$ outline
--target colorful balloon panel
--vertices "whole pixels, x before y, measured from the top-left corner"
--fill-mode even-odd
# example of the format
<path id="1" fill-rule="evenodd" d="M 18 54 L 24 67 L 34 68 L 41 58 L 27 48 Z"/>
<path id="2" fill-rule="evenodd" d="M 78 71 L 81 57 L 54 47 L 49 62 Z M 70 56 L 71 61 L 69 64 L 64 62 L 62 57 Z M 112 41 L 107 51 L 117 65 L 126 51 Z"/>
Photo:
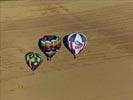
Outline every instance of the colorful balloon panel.
<path id="1" fill-rule="evenodd" d="M 69 36 L 68 34 L 67 40 L 67 44 L 69 48 L 73 55 L 74 53 L 74 57 L 75 56 L 81 52 L 83 50 L 87 43 L 87 39 L 85 35 L 82 33 L 77 32 L 73 33 L 72 32 Z"/>
<path id="2" fill-rule="evenodd" d="M 48 60 L 52 58 L 50 57 L 53 57 L 53 54 L 54 56 L 59 49 L 60 49 L 61 45 L 61 38 L 59 36 L 53 35 L 47 35 L 43 36 L 41 39 L 40 37 L 39 44 L 38 42 L 39 47 L 44 54 L 46 55 Z"/>
<path id="3" fill-rule="evenodd" d="M 26 61 L 28 65 L 31 69 L 33 71 L 37 69 L 40 64 L 41 64 L 43 60 L 41 55 L 37 53 L 32 52 L 28 52 L 25 56 Z"/>

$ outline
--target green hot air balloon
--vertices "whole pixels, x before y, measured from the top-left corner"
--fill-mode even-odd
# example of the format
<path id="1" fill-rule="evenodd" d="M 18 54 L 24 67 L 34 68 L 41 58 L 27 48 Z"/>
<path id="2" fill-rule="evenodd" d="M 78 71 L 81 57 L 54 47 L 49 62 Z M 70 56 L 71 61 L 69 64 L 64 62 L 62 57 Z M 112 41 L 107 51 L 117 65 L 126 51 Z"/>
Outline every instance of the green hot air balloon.
<path id="1" fill-rule="evenodd" d="M 28 52 L 25 56 L 25 59 L 28 65 L 31 69 L 33 71 L 37 69 L 42 62 L 43 60 L 41 55 L 37 53 L 32 52 Z"/>

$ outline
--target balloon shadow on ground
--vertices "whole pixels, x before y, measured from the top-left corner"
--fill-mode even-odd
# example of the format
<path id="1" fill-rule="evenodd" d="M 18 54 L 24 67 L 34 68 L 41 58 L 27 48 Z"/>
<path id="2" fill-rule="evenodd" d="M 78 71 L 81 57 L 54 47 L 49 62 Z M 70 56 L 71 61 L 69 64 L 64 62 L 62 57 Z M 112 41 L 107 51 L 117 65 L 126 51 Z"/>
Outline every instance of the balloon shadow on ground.
<path id="1" fill-rule="evenodd" d="M 70 35 L 67 35 L 63 37 L 63 42 L 64 46 L 68 49 L 69 53 L 70 51 L 74 57 L 75 60 L 76 57 L 74 53 L 74 50 L 70 49 L 68 43 L 68 36 Z"/>

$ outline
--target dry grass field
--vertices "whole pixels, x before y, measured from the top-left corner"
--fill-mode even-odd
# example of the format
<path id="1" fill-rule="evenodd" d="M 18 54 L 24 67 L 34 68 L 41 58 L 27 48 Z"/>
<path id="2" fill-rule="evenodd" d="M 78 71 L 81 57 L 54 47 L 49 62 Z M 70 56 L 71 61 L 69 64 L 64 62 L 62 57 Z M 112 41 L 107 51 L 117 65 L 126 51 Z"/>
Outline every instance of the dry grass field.
<path id="1" fill-rule="evenodd" d="M 16 1 L 0 1 L 0 41 L 1 45 L 0 52 L 1 57 L 0 76 L 0 100 L 133 100 L 133 0 L 52 0 L 18 0 Z M 38 46 L 38 42 L 39 38 L 46 34 L 55 34 L 63 38 L 67 34 L 78 31 L 78 32 L 82 32 L 87 36 L 88 40 L 88 44 L 81 54 L 78 55 L 77 59 L 74 60 L 72 55 L 65 47 L 62 43 L 62 49 L 52 58 L 52 61 L 46 61 L 46 57 L 44 55 L 44 61 L 35 72 L 32 72 L 25 62 L 24 56 L 27 52 L 32 51 L 37 52 L 43 55 Z"/>

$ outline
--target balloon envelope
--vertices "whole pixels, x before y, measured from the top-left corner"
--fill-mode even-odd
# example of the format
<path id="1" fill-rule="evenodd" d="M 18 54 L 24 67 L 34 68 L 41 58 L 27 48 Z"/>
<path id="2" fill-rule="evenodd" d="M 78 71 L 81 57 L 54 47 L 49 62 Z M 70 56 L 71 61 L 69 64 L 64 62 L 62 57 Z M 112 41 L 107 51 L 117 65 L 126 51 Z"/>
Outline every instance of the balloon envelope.
<path id="1" fill-rule="evenodd" d="M 40 49 L 41 49 L 41 50 L 46 56 L 48 60 L 52 59 L 50 58 L 53 57 L 60 48 L 61 46 L 61 38 L 59 36 L 53 35 L 46 35 L 41 38 L 40 39 L 38 44 Z"/>
<path id="2" fill-rule="evenodd" d="M 28 65 L 31 69 L 33 71 L 37 69 L 38 67 L 42 62 L 42 56 L 40 54 L 32 52 L 28 52 L 25 56 L 25 59 Z"/>
<path id="3" fill-rule="evenodd" d="M 85 35 L 83 33 L 75 32 L 73 33 L 72 33 L 69 35 L 65 36 L 64 40 L 63 38 L 64 44 L 68 49 L 70 52 L 71 50 L 71 52 L 74 56 L 75 58 L 77 54 L 78 54 L 83 50 L 87 43 L 87 39 Z"/>

